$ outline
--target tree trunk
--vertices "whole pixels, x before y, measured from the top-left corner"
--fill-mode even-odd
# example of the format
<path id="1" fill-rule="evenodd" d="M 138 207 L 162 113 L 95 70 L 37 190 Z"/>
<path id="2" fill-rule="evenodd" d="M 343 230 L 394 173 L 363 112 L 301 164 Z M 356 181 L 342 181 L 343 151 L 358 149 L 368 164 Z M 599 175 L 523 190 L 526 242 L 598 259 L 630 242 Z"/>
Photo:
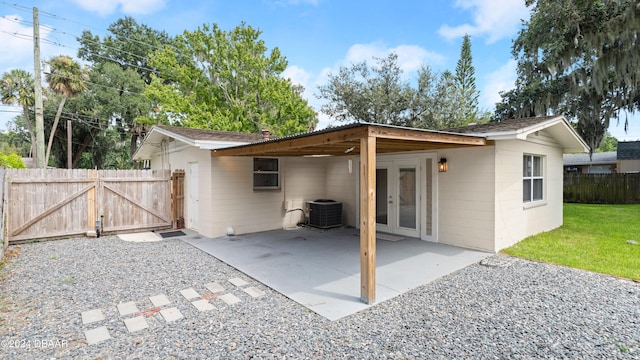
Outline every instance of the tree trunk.
<path id="1" fill-rule="evenodd" d="M 67 98 L 66 96 L 63 96 L 58 108 L 52 128 L 50 132 L 50 135 L 47 148 L 45 160 L 45 166 L 47 166 L 49 161 L 50 153 L 54 136 L 56 131 L 57 127 L 61 114 L 63 108 Z"/>
<path id="2" fill-rule="evenodd" d="M 90 143 L 92 139 L 92 137 L 90 133 L 89 135 L 85 136 L 85 137 L 82 143 L 77 150 L 73 157 L 73 161 L 72 168 L 76 168 L 78 163 L 81 158 L 81 156 L 85 151 Z"/>

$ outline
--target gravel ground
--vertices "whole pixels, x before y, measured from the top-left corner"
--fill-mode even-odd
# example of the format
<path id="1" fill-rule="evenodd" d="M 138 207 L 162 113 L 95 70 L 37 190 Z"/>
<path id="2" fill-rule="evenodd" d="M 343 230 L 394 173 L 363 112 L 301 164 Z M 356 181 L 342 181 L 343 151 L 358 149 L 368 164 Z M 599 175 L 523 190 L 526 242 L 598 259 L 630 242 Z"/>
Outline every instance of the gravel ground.
<path id="1" fill-rule="evenodd" d="M 396 359 L 430 358 L 477 358 L 510 359 L 548 358 L 640 358 L 640 284 L 578 270 L 498 256 L 491 258 L 494 266 L 474 265 L 361 312 L 334 322 L 330 322 L 203 252 L 177 239 L 148 243 L 128 243 L 112 236 L 98 239 L 72 239 L 22 245 L 18 256 L 3 269 L 4 278 L 0 284 L 0 359 L 64 358 L 97 359 L 313 358 Z M 147 318 L 149 328 L 133 333 L 128 332 L 116 307 L 119 302 L 135 301 L 139 309 L 152 306 L 147 297 L 164 293 L 185 317 L 172 323 L 165 322 L 160 314 Z M 214 310 L 201 313 L 179 294 L 180 289 L 192 288 L 204 295 L 209 281 L 221 284 L 243 301 L 232 306 L 213 298 Z M 96 344 L 88 345 L 83 331 L 106 325 L 112 338 Z M 254 299 L 227 281 L 237 276 L 266 293 Z M 96 308 L 103 309 L 105 320 L 83 326 L 80 313 Z M 15 346 L 30 345 L 30 349 Z"/>

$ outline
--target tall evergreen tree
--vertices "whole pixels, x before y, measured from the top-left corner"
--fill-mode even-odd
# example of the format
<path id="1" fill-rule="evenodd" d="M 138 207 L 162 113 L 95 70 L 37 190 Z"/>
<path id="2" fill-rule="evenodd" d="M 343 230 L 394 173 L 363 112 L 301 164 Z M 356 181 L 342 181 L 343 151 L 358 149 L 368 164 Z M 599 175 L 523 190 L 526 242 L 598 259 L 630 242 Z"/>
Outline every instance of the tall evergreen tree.
<path id="1" fill-rule="evenodd" d="M 471 44 L 470 36 L 467 33 L 463 38 L 460 53 L 460 57 L 457 63 L 455 71 L 454 83 L 458 91 L 458 96 L 461 98 L 459 102 L 462 107 L 460 111 L 463 117 L 463 122 L 468 123 L 475 121 L 478 115 L 478 102 L 479 92 L 476 87 L 475 82 L 475 69 L 472 63 Z"/>

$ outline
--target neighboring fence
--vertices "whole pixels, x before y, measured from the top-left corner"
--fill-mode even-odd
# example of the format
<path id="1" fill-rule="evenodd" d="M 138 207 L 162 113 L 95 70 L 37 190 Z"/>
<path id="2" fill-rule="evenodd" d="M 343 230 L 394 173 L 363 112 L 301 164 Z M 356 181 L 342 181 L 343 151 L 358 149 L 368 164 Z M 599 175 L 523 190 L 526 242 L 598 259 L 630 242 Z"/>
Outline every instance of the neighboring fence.
<path id="1" fill-rule="evenodd" d="M 172 227 L 171 186 L 171 174 L 169 170 L 157 171 L 141 170 L 31 169 L 7 169 L 4 183 L 7 190 L 4 203 L 6 204 L 6 234 L 9 244 L 35 239 L 64 237 L 74 235 L 85 234 L 96 229 L 96 220 L 101 220 L 104 232 L 152 230 Z"/>
<path id="2" fill-rule="evenodd" d="M 5 233 L 5 222 L 4 220 L 7 209 L 7 202 L 5 201 L 6 189 L 6 184 L 5 179 L 6 173 L 6 169 L 0 166 L 0 263 L 4 257 L 4 253 L 8 245 L 8 238 Z"/>
<path id="3" fill-rule="evenodd" d="M 566 174 L 564 177 L 564 202 L 577 203 L 612 204 L 636 204 L 640 203 L 640 174 L 635 173 L 627 174 Z"/>

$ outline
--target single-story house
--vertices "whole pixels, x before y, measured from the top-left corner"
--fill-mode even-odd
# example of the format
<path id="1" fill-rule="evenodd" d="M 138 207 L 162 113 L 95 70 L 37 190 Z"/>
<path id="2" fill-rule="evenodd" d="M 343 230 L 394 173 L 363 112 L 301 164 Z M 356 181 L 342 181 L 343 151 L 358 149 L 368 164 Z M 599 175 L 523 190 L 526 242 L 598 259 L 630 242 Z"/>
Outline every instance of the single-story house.
<path id="1" fill-rule="evenodd" d="M 618 142 L 617 155 L 617 165 L 619 173 L 635 173 L 640 172 L 640 141 L 628 141 L 624 142 Z"/>
<path id="2" fill-rule="evenodd" d="M 564 154 L 563 161 L 565 174 L 576 173 L 590 173 L 594 174 L 615 173 L 617 172 L 617 153 L 613 151 L 611 152 L 593 153 L 591 157 L 587 154 L 582 153 L 576 154 Z"/>
<path id="3" fill-rule="evenodd" d="M 309 217 L 307 201 L 329 199 L 341 204 L 342 224 L 360 229 L 361 253 L 362 298 L 364 302 L 373 302 L 375 283 L 375 232 L 379 231 L 462 247 L 494 252 L 514 244 L 528 236 L 555 228 L 562 224 L 563 194 L 563 153 L 587 152 L 589 148 L 563 116 L 548 116 L 474 125 L 440 131 L 436 131 L 362 123 L 351 124 L 298 135 L 266 140 L 260 135 L 241 134 L 160 126 L 152 127 L 133 157 L 137 160 L 150 160 L 151 169 L 186 169 L 186 226 L 208 237 L 257 232 L 281 228 Z M 300 217 L 292 220 L 292 212 Z"/>

